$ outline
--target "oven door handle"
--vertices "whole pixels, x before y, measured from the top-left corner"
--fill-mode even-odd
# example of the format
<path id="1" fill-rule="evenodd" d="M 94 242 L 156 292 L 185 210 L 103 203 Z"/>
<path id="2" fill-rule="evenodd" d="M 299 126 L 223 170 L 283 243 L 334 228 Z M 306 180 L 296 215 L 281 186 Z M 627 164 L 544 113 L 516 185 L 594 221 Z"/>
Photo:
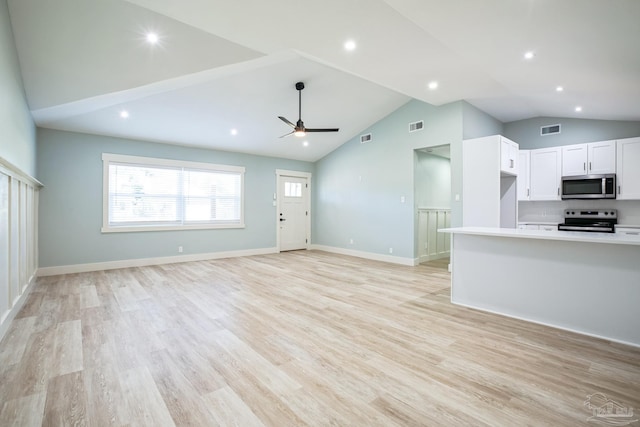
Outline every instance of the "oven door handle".
<path id="1" fill-rule="evenodd" d="M 581 226 L 575 226 L 560 224 L 558 228 L 558 230 L 565 231 L 587 231 L 606 232 L 610 232 L 614 228 L 604 227 Z"/>

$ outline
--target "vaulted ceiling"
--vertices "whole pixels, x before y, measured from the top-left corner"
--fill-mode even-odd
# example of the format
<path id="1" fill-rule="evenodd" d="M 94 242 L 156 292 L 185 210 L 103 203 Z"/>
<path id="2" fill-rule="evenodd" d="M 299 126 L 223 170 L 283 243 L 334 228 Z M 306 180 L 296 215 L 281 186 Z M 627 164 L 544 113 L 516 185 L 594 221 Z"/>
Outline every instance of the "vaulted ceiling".
<path id="1" fill-rule="evenodd" d="M 640 0 L 270 0 L 55 0 L 9 0 L 9 9 L 28 102 L 37 125 L 43 127 L 315 161 L 413 98 L 438 106 L 463 99 L 504 122 L 541 116 L 640 121 Z M 302 97 L 302 117 L 308 127 L 340 127 L 339 133 L 308 134 L 306 138 L 278 138 L 291 130 L 276 117 L 282 115 L 294 122 L 298 117 L 298 95 L 293 85 L 298 81 L 306 82 Z M 150 44 L 145 38 L 150 31 L 158 35 L 158 44 Z M 357 47 L 349 52 L 343 46 L 350 39 Z M 122 111 L 130 113 L 128 118 L 119 117 Z M 427 87 L 437 81 L 437 90 Z M 525 51 L 534 55 L 525 60 Z"/>

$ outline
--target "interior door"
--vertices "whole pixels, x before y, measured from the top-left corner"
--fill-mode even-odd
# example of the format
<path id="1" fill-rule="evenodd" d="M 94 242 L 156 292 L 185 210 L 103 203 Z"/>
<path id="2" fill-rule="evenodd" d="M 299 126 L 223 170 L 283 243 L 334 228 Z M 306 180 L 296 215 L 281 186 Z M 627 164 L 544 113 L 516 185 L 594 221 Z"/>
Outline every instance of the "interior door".
<path id="1" fill-rule="evenodd" d="M 306 249 L 308 245 L 308 213 L 308 205 L 309 191 L 307 178 L 302 177 L 278 176 L 279 205 L 278 220 L 279 224 L 280 244 L 279 251 L 285 251 L 302 249 Z"/>

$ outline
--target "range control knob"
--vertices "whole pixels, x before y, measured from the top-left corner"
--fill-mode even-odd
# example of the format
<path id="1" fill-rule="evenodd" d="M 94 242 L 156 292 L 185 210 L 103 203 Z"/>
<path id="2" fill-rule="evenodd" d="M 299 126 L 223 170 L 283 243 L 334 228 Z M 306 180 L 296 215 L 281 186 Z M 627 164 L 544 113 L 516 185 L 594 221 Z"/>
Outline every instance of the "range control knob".
<path id="1" fill-rule="evenodd" d="M 604 215 L 609 215 L 609 212 L 606 212 L 605 210 Z"/>

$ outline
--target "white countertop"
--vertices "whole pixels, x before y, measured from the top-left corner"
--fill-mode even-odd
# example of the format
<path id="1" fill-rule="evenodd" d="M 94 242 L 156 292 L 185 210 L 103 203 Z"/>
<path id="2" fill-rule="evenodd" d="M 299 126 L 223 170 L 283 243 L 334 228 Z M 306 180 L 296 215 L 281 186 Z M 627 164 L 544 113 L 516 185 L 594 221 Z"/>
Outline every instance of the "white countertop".
<path id="1" fill-rule="evenodd" d="M 456 228 L 439 229 L 438 232 L 461 234 L 516 238 L 551 240 L 573 241 L 577 242 L 634 245 L 640 246 L 640 236 L 622 234 L 567 231 L 555 231 L 533 230 L 502 228 L 476 227 L 460 227 Z"/>

